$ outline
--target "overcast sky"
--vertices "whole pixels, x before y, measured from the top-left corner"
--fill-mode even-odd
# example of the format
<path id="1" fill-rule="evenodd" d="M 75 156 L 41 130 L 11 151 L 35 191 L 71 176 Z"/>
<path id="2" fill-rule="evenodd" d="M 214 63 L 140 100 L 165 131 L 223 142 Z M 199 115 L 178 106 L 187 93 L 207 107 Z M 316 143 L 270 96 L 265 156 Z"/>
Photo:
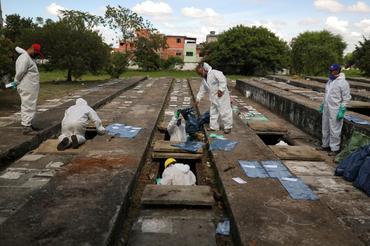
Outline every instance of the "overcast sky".
<path id="1" fill-rule="evenodd" d="M 321 30 L 326 29 L 342 36 L 348 44 L 347 51 L 351 51 L 363 36 L 370 37 L 370 0 L 363 1 L 349 0 L 228 0 L 221 1 L 179 0 L 148 0 L 144 1 L 122 0 L 62 0 L 1 0 L 4 15 L 15 13 L 29 17 L 40 17 L 56 19 L 59 9 L 72 9 L 86 11 L 96 14 L 103 15 L 106 5 L 120 5 L 131 9 L 151 21 L 160 32 L 171 35 L 185 35 L 197 38 L 199 43 L 205 40 L 205 36 L 212 30 L 218 33 L 238 24 L 249 25 L 261 25 L 266 27 L 288 42 L 300 33 L 309 30 Z M 114 33 L 101 27 L 100 29 L 107 43 L 117 43 Z"/>

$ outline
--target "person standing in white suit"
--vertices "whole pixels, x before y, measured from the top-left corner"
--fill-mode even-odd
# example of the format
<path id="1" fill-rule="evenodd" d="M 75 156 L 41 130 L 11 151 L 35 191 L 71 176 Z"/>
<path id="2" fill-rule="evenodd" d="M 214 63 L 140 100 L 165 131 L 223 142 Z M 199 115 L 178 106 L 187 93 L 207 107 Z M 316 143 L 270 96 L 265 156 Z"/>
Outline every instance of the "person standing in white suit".
<path id="1" fill-rule="evenodd" d="M 16 74 L 14 80 L 19 94 L 21 99 L 21 124 L 23 127 L 23 134 L 28 134 L 38 129 L 32 126 L 32 122 L 35 116 L 38 97 L 40 85 L 39 73 L 36 62 L 33 59 L 39 55 L 43 58 L 41 51 L 41 46 L 38 44 L 34 44 L 26 50 L 16 46 L 16 52 L 20 54 L 16 61 Z"/>
<path id="2" fill-rule="evenodd" d="M 219 118 L 224 126 L 224 133 L 228 135 L 231 131 L 233 123 L 233 115 L 230 101 L 230 97 L 229 92 L 227 86 L 227 80 L 222 72 L 214 69 L 207 63 L 202 63 L 197 66 L 196 70 L 199 75 L 203 78 L 203 80 L 198 93 L 196 97 L 196 102 L 198 104 L 203 97 L 205 93 L 209 93 L 209 98 L 211 103 L 210 108 L 210 128 L 207 130 L 216 131 L 220 129 L 219 122 Z"/>

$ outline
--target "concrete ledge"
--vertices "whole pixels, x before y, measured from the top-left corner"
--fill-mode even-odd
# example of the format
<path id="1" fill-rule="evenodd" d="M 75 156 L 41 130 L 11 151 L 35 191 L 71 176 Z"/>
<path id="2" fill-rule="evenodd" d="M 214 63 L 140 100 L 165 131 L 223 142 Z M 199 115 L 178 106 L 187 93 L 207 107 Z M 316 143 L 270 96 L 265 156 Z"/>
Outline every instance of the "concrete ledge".
<path id="1" fill-rule="evenodd" d="M 236 88 L 244 95 L 246 90 L 251 91 L 251 99 L 270 109 L 283 117 L 296 126 L 312 136 L 321 139 L 321 131 L 322 117 L 318 110 L 320 103 L 308 100 L 301 96 L 295 94 L 291 92 L 282 90 L 254 80 L 236 80 Z M 370 127 L 356 124 L 346 120 L 345 119 L 342 134 L 343 139 L 347 140 L 351 135 L 354 130 L 358 131 L 370 136 Z M 370 117 L 351 112 L 348 113 L 352 115 L 355 115 L 364 119 L 370 121 Z"/>

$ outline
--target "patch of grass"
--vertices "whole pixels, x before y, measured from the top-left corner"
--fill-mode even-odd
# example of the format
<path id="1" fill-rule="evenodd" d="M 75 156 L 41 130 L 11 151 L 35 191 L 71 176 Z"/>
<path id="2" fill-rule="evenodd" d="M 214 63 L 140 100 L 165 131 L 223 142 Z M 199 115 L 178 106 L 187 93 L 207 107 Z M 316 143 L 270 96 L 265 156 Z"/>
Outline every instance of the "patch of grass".
<path id="1" fill-rule="evenodd" d="M 65 81 L 67 76 L 67 72 L 62 70 L 44 71 L 41 70 L 40 73 L 40 81 L 41 83 L 53 81 Z M 93 81 L 102 80 L 106 80 L 110 78 L 110 77 L 108 74 L 104 73 L 98 74 L 96 75 L 89 73 L 85 75 L 84 75 L 79 79 L 76 81 L 88 81 L 92 80 Z"/>
<path id="2" fill-rule="evenodd" d="M 345 72 L 346 77 L 363 77 L 363 76 L 360 70 L 358 69 L 349 69 L 347 70 L 343 70 L 344 74 Z"/>
<path id="3" fill-rule="evenodd" d="M 172 70 L 154 71 L 150 71 L 132 70 L 128 70 L 122 74 L 121 77 L 128 78 L 126 77 L 141 76 L 147 76 L 155 78 L 156 77 L 166 77 L 183 78 L 198 77 L 197 73 L 194 71 L 184 71 Z"/>
<path id="4" fill-rule="evenodd" d="M 235 80 L 248 78 L 251 76 L 237 75 L 226 75 L 227 78 L 233 80 Z"/>

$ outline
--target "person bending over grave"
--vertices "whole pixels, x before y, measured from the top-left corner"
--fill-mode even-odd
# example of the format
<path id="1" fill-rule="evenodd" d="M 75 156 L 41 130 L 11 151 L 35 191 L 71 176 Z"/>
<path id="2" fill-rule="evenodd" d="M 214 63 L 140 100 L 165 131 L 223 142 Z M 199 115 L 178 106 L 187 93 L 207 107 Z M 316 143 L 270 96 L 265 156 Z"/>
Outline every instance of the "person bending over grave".
<path id="1" fill-rule="evenodd" d="M 195 185 L 196 183 L 196 178 L 194 174 L 190 169 L 189 165 L 185 164 L 179 163 L 173 158 L 168 158 L 165 162 L 164 167 L 165 165 L 165 169 L 162 175 L 162 178 L 159 184 L 162 185 Z"/>
<path id="2" fill-rule="evenodd" d="M 90 120 L 94 123 L 97 130 L 97 133 L 101 135 L 105 133 L 105 128 L 104 128 L 100 119 L 97 114 L 87 103 L 83 98 L 79 98 L 76 100 L 76 104 L 70 107 L 66 111 L 62 123 L 61 135 L 59 137 L 59 143 L 57 147 L 58 151 L 62 151 L 72 146 L 72 148 L 77 148 L 86 141 L 85 136 L 86 128 Z"/>
<path id="3" fill-rule="evenodd" d="M 170 141 L 185 142 L 186 142 L 187 138 L 187 136 L 185 128 L 185 123 L 183 122 L 183 118 L 179 110 L 177 110 L 169 123 L 167 127 L 167 130 L 170 136 Z"/>

